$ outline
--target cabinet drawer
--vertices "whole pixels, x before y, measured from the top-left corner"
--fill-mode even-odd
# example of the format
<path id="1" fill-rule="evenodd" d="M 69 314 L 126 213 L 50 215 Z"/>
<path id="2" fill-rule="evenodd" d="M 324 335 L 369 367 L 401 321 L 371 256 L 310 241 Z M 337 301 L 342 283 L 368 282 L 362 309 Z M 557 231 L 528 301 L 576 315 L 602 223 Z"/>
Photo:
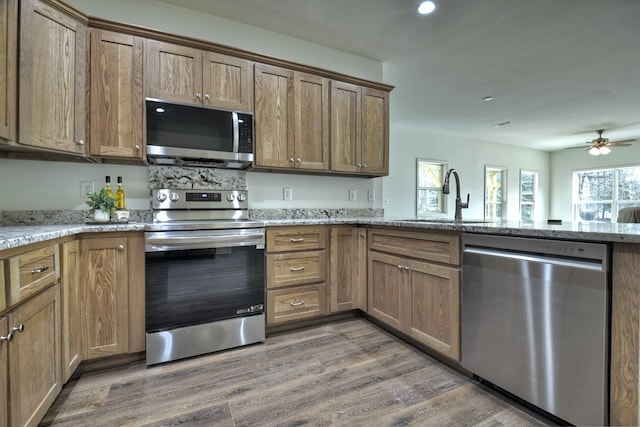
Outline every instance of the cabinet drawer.
<path id="1" fill-rule="evenodd" d="M 315 284 L 317 285 L 301 286 L 287 289 L 267 290 L 267 324 L 273 324 L 325 315 L 326 309 L 325 284 Z"/>
<path id="2" fill-rule="evenodd" d="M 278 254 L 267 254 L 266 261 L 267 288 L 270 289 L 325 281 L 326 274 L 325 251 L 306 251 Z"/>
<path id="3" fill-rule="evenodd" d="M 7 305 L 11 306 L 32 295 L 50 285 L 56 282 L 59 278 L 59 245 L 51 245 L 14 256 L 7 260 L 8 274 L 8 282 L 5 286 L 7 287 Z"/>
<path id="4" fill-rule="evenodd" d="M 372 229 L 369 233 L 369 249 L 377 251 L 390 253 L 396 255 L 402 255 L 418 259 L 426 260 L 455 265 L 460 265 L 461 260 L 460 249 L 460 236 L 456 234 L 452 234 L 412 231 L 403 231 L 384 229 Z"/>
<path id="5" fill-rule="evenodd" d="M 322 227 L 317 227 L 297 226 L 295 227 L 288 227 L 273 229 L 267 229 L 267 252 L 278 252 L 304 250 L 319 249 L 324 249 L 326 246 L 326 229 Z"/>

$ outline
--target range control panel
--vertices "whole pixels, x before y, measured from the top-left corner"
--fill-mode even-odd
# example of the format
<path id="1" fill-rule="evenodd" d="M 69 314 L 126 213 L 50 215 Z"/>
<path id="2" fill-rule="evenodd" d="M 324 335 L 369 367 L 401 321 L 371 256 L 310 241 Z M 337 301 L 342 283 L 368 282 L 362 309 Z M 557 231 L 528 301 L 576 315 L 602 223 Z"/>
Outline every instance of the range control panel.
<path id="1" fill-rule="evenodd" d="M 153 189 L 151 192 L 151 206 L 153 210 L 183 209 L 248 209 L 248 192 L 245 190 L 192 190 L 170 189 Z"/>

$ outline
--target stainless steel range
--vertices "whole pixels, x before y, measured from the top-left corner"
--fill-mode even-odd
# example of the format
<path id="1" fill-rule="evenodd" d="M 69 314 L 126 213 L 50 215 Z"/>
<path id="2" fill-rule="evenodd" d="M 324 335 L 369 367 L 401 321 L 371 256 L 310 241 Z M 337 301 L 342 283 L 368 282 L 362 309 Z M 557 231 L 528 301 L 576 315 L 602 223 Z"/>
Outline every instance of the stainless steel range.
<path id="1" fill-rule="evenodd" d="M 265 301 L 264 274 L 264 254 L 265 236 L 264 223 L 248 219 L 247 191 L 152 189 L 153 224 L 147 225 L 145 234 L 146 246 L 145 262 L 146 274 L 145 292 L 146 306 L 146 364 L 150 365 L 264 341 L 265 337 L 264 305 Z"/>

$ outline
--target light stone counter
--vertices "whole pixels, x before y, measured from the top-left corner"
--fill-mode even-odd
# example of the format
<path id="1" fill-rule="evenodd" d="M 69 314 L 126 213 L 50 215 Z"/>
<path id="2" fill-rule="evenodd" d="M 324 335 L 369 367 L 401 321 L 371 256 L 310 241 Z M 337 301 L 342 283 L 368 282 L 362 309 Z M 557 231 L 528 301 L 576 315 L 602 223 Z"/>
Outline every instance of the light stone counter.
<path id="1" fill-rule="evenodd" d="M 493 223 L 472 222 L 456 223 L 396 218 L 370 217 L 337 218 L 269 219 L 264 220 L 266 226 L 316 225 L 337 225 L 352 224 L 455 231 L 476 233 L 584 241 L 631 243 L 640 243 L 640 224 L 614 223 L 565 223 L 561 225 L 549 225 L 545 223 L 523 224 L 518 222 L 508 221 Z M 105 232 L 144 231 L 145 222 L 134 222 L 136 223 L 99 225 L 77 224 L 6 226 L 0 228 L 0 250 L 8 249 L 57 238 L 89 232 Z"/>

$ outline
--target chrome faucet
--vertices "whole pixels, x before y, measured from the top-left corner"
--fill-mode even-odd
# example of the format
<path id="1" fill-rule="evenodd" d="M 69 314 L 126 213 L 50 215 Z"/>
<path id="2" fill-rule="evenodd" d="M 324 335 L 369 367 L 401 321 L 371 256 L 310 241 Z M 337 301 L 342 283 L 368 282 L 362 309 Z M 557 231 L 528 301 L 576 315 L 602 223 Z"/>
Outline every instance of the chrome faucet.
<path id="1" fill-rule="evenodd" d="M 449 169 L 446 174 L 442 188 L 443 194 L 450 194 L 449 184 L 450 178 L 451 173 L 453 173 L 456 183 L 456 200 L 455 217 L 454 217 L 456 221 L 462 221 L 462 208 L 469 208 L 469 200 L 470 196 L 468 192 L 467 199 L 466 203 L 463 203 L 460 196 L 460 182 L 459 177 L 455 169 Z"/>

